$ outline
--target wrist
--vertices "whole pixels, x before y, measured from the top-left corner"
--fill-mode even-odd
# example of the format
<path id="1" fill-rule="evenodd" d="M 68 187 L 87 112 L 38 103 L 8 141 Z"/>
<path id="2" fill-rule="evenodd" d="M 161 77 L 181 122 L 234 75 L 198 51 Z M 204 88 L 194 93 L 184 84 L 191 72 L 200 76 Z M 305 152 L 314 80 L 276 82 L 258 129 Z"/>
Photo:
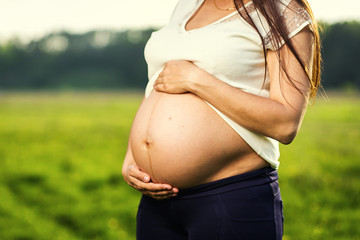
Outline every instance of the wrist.
<path id="1" fill-rule="evenodd" d="M 195 81 L 191 81 L 189 84 L 189 91 L 196 95 L 200 96 L 205 89 L 213 86 L 214 84 L 215 77 L 209 73 L 201 69 L 199 69 L 199 73 L 198 73 Z"/>

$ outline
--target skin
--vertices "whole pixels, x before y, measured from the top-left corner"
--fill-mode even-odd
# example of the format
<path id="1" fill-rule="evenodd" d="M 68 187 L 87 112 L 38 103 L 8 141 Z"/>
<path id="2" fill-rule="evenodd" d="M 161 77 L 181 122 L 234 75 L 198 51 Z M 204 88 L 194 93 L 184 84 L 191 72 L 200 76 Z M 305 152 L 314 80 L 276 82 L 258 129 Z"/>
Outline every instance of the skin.
<path id="1" fill-rule="evenodd" d="M 190 61 L 182 60 L 175 60 L 167 62 L 163 70 L 159 75 L 154 85 L 155 91 L 171 94 L 181 94 L 190 92 L 207 101 L 237 123 L 260 134 L 273 138 L 284 144 L 290 144 L 299 130 L 308 104 L 309 84 L 307 76 L 288 47 L 284 45 L 279 50 L 282 62 L 299 91 L 289 83 L 289 79 L 279 65 L 279 57 L 275 51 L 268 50 L 267 57 L 270 82 L 270 97 L 266 98 L 248 93 L 233 87 L 213 76 Z M 168 184 L 151 182 L 148 174 L 140 170 L 136 164 L 132 155 L 130 141 L 129 143 L 122 170 L 123 177 L 128 184 L 144 194 L 159 200 L 168 198 L 177 194 L 179 190 Z M 311 30 L 307 27 L 290 39 L 303 62 L 311 71 L 312 56 L 311 52 L 313 39 Z M 222 8 L 232 7 L 219 1 L 217 5 Z M 197 27 L 205 25 L 203 21 L 199 19 Z M 213 8 L 213 14 L 224 14 Z M 193 29 L 197 19 L 193 18 L 191 24 Z M 210 5 L 205 5 L 209 11 Z M 191 26 L 189 21 L 187 27 Z"/>

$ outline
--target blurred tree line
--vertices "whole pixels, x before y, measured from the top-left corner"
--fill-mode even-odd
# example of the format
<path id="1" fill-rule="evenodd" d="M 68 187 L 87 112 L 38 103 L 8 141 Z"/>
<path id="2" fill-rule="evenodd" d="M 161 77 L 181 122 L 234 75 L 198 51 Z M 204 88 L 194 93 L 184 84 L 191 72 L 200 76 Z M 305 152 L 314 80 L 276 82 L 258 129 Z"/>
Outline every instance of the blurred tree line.
<path id="1" fill-rule="evenodd" d="M 106 30 L 88 32 L 83 34 L 72 34 L 65 32 L 51 33 L 38 40 L 34 40 L 25 45 L 15 38 L 0 45 L 0 89 L 104 89 L 108 88 L 117 89 L 144 88 L 147 81 L 147 69 L 143 53 L 146 42 L 154 29 L 136 30 L 131 29 L 118 32 Z M 323 84 L 326 89 L 353 88 L 360 88 L 360 22 L 352 21 L 332 24 L 321 23 L 323 29 L 321 36 L 323 47 L 323 72 L 322 76 Z"/>

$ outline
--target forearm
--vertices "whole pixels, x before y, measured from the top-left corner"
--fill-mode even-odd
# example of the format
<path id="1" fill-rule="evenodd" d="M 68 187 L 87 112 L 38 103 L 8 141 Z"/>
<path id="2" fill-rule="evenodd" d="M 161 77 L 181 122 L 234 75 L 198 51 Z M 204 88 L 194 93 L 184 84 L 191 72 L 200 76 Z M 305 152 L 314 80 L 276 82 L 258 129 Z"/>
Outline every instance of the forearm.
<path id="1" fill-rule="evenodd" d="M 259 96 L 242 91 L 227 84 L 210 74 L 206 74 L 203 80 L 199 83 L 193 83 L 190 88 L 192 92 L 208 102 L 227 116 L 240 125 L 248 129 L 275 139 L 285 144 L 290 143 L 296 134 L 299 115 L 294 114 L 294 110 L 287 107 L 282 103 L 272 99 Z"/>

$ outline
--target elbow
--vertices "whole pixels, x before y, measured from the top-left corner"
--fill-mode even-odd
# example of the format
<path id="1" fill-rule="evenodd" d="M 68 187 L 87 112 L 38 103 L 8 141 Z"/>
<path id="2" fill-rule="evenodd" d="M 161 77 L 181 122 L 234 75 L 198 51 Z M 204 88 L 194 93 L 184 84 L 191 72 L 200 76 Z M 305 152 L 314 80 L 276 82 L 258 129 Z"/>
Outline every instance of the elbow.
<path id="1" fill-rule="evenodd" d="M 280 132 L 279 130 L 279 133 L 276 139 L 277 140 L 281 143 L 285 145 L 290 145 L 288 144 L 292 143 L 296 136 L 298 132 L 298 125 L 296 124 L 288 124 L 288 126 L 284 127 L 283 126 Z"/>

